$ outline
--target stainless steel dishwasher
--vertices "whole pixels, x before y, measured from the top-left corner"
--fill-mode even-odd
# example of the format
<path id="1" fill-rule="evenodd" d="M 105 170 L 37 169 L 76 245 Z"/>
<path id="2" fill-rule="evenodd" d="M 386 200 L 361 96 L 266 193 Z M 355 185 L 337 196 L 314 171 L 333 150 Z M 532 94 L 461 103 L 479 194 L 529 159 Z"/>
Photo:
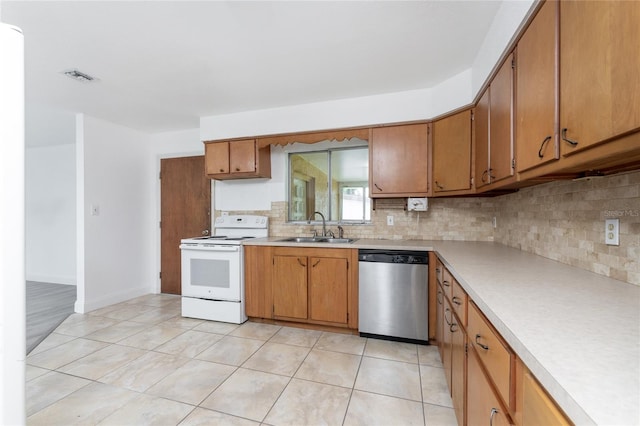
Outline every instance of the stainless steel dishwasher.
<path id="1" fill-rule="evenodd" d="M 428 343 L 428 253 L 423 251 L 375 250 L 359 249 L 359 332 L 361 336 L 424 343 Z"/>

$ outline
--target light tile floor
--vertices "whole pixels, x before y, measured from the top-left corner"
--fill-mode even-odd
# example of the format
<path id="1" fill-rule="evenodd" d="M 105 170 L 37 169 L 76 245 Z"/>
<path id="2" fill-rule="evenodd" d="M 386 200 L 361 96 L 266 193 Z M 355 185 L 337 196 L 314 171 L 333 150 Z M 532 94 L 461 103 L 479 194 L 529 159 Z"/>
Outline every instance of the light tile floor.
<path id="1" fill-rule="evenodd" d="M 27 357 L 27 424 L 32 425 L 147 425 L 253 425 L 456 425 L 455 417 L 437 347 L 362 338 L 355 336 L 248 322 L 241 326 L 180 317 L 180 297 L 168 295 L 147 295 L 89 313 L 71 315 Z"/>

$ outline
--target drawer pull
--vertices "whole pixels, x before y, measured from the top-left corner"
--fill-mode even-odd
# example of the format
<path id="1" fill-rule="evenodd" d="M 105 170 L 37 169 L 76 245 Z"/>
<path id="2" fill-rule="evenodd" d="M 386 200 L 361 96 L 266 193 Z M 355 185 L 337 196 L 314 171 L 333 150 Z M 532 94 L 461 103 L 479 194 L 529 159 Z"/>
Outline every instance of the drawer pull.
<path id="1" fill-rule="evenodd" d="M 444 286 L 449 287 L 450 285 L 449 281 L 445 280 L 444 279 L 443 284 Z"/>
<path id="2" fill-rule="evenodd" d="M 540 158 L 544 158 L 544 155 L 543 150 L 547 142 L 549 142 L 552 138 L 552 136 L 547 136 L 543 141 L 541 144 L 538 154 L 539 159 Z"/>
<path id="3" fill-rule="evenodd" d="M 498 413 L 498 410 L 496 408 L 492 408 L 490 414 L 490 421 L 489 425 L 491 426 L 493 425 L 493 421 L 494 415 Z"/>
<path id="4" fill-rule="evenodd" d="M 297 258 L 297 260 L 300 266 L 304 267 L 308 266 L 307 265 L 303 263 L 300 259 L 301 258 Z"/>
<path id="5" fill-rule="evenodd" d="M 455 295 L 452 299 L 452 302 L 457 305 L 460 306 L 462 305 L 462 303 L 460 298 L 456 296 Z"/>
<path id="6" fill-rule="evenodd" d="M 481 338 L 481 336 L 480 334 L 476 334 L 475 339 L 475 343 L 483 349 L 485 350 L 489 350 L 489 346 L 483 344 L 479 342 L 478 341 L 479 338 Z"/>
<path id="7" fill-rule="evenodd" d="M 442 293 L 440 290 L 438 290 L 437 295 L 437 300 L 438 304 L 443 304 Z"/>

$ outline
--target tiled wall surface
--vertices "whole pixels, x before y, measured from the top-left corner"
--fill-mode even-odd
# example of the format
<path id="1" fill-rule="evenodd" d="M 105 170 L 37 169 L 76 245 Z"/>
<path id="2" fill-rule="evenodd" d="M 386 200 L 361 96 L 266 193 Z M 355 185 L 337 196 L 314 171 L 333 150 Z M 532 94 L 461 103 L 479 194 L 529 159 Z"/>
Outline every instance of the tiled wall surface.
<path id="1" fill-rule="evenodd" d="M 470 198 L 430 199 L 428 212 L 406 212 L 398 205 L 379 206 L 372 214 L 372 225 L 344 225 L 345 237 L 358 238 L 493 241 L 640 286 L 640 171 L 587 180 L 553 182 L 523 189 L 515 193 L 493 198 Z M 270 236 L 309 236 L 314 229 L 320 231 L 320 225 L 286 224 L 287 202 L 274 202 L 271 211 L 231 212 L 241 214 L 257 214 L 270 216 Z M 605 218 L 620 218 L 620 246 L 608 246 L 604 244 Z M 394 216 L 394 226 L 386 226 L 388 215 Z M 497 228 L 493 228 L 491 219 L 497 217 Z M 337 230 L 333 224 L 330 229 Z"/>
<path id="2" fill-rule="evenodd" d="M 640 286 L 640 171 L 587 180 L 554 182 L 523 189 L 516 193 L 494 198 L 497 221 L 494 237 L 495 241 L 568 264 Z M 620 246 L 607 246 L 604 242 L 605 218 L 618 218 L 620 222 Z"/>

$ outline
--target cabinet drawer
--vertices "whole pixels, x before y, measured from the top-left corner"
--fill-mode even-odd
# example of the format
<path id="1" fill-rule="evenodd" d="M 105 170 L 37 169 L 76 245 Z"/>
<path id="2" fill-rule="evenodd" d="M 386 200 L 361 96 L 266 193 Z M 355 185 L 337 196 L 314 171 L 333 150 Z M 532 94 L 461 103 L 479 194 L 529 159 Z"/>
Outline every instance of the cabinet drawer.
<path id="1" fill-rule="evenodd" d="M 514 354 L 485 318 L 474 303 L 469 303 L 468 316 L 468 334 L 470 342 L 491 379 L 504 402 L 508 404 L 510 408 L 514 408 L 515 404 L 515 387 L 512 379 L 515 368 L 515 358 Z"/>
<path id="2" fill-rule="evenodd" d="M 468 297 L 466 293 L 454 278 L 452 281 L 452 292 L 451 305 L 459 320 L 462 326 L 466 328 L 467 324 L 467 313 Z"/>

